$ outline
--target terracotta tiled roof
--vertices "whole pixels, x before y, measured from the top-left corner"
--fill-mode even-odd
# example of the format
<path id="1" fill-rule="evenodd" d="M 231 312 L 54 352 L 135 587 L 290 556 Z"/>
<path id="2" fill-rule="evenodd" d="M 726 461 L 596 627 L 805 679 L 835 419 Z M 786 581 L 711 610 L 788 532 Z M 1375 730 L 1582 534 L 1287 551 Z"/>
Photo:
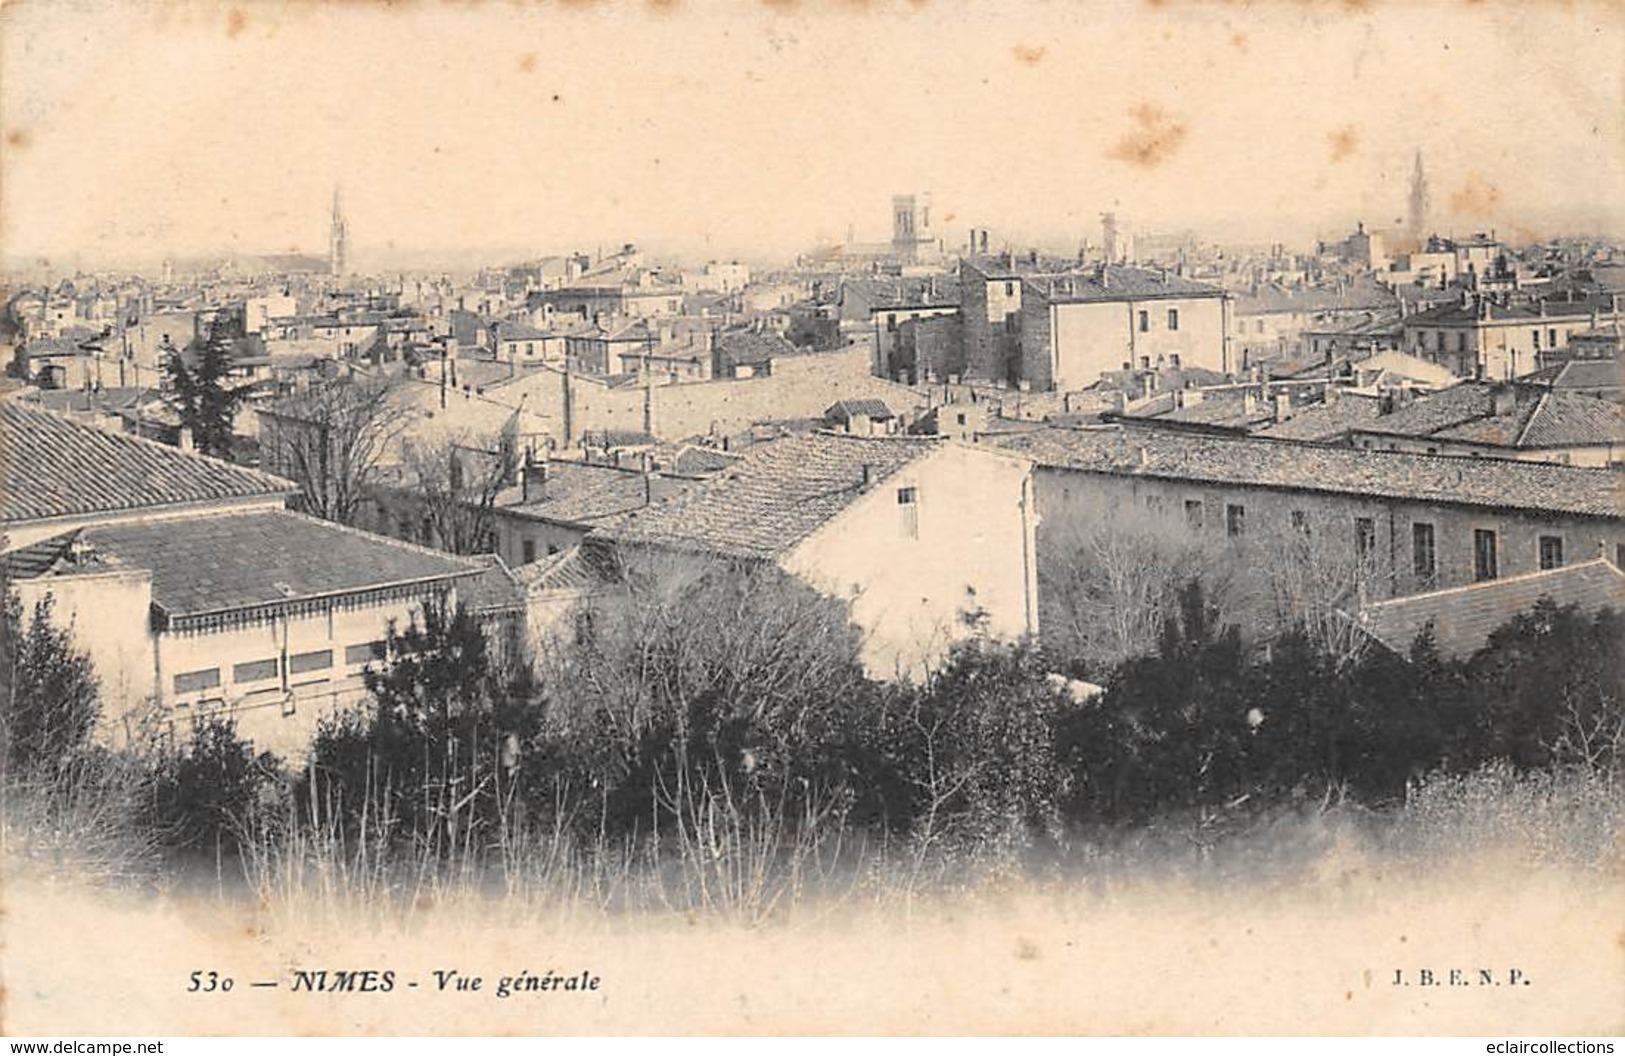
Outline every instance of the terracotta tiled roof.
<path id="1" fill-rule="evenodd" d="M 1081 270 L 1058 277 L 1031 277 L 1023 280 L 1025 289 L 1033 290 L 1055 303 L 1103 302 L 1174 297 L 1228 296 L 1221 288 L 1181 277 L 1171 272 L 1115 265 L 1107 267 Z"/>
<path id="2" fill-rule="evenodd" d="M 1321 443 L 1335 441 L 1352 429 L 1360 428 L 1377 418 L 1380 410 L 1379 398 L 1344 393 L 1329 401 L 1299 407 L 1291 418 L 1256 431 L 1253 435 L 1276 440 L 1291 440 Z"/>
<path id="3" fill-rule="evenodd" d="M 73 532 L 94 567 L 142 569 L 151 572 L 153 606 L 167 618 L 231 611 L 315 597 L 355 593 L 373 589 L 457 578 L 481 572 L 480 565 L 437 551 L 351 529 L 284 509 L 199 517 L 179 522 L 167 520 L 90 527 Z"/>
<path id="4" fill-rule="evenodd" d="M 798 354 L 796 347 L 776 332 L 750 329 L 721 330 L 716 337 L 717 354 L 725 369 L 738 365 L 757 365 L 778 358 Z"/>
<path id="5" fill-rule="evenodd" d="M 1195 482 L 1343 494 L 1434 503 L 1614 518 L 1625 516 L 1619 499 L 1625 475 L 1612 471 L 1508 460 L 1454 458 L 1192 434 L 1165 434 L 1150 429 L 1043 430 L 996 438 L 1000 447 L 1045 466 L 1116 475 L 1134 475 Z"/>
<path id="6" fill-rule="evenodd" d="M 501 512 L 529 518 L 578 525 L 588 525 L 643 507 L 646 503 L 648 483 L 641 472 L 612 466 L 555 459 L 547 463 L 545 483 L 532 486 L 531 501 L 525 502 L 523 487 L 508 487 L 497 495 L 494 507 Z"/>
<path id="7" fill-rule="evenodd" d="M 597 560 L 588 550 L 579 545 L 521 566 L 512 572 L 526 593 L 536 594 L 558 591 L 589 591 L 605 586 L 610 579 L 601 560 Z"/>
<path id="8" fill-rule="evenodd" d="M 123 434 L 110 432 L 13 401 L 0 401 L 0 524 L 64 516 L 293 493 L 297 487 L 282 478 Z"/>
<path id="9" fill-rule="evenodd" d="M 749 558 L 767 558 L 789 551 L 864 494 L 865 466 L 871 486 L 938 448 L 942 441 L 919 438 L 868 438 L 815 432 L 752 447 L 736 465 L 687 492 L 612 522 L 601 531 L 620 541 L 666 545 Z"/>
<path id="10" fill-rule="evenodd" d="M 523 611 L 525 607 L 524 588 L 514 572 L 495 554 L 473 555 L 472 560 L 483 568 L 478 575 L 461 581 L 458 585 L 458 601 L 471 612 L 477 615 Z"/>
<path id="11" fill-rule="evenodd" d="M 1560 605 L 1577 604 L 1588 613 L 1605 607 L 1625 608 L 1625 576 L 1607 560 L 1600 559 L 1570 566 L 1370 604 L 1355 619 L 1364 631 L 1399 655 L 1409 655 L 1412 644 L 1423 629 L 1431 624 L 1436 645 L 1443 656 L 1467 657 L 1484 646 L 1492 632 L 1518 614 L 1530 610 L 1543 596 Z"/>
<path id="12" fill-rule="evenodd" d="M 1591 396 L 1526 384 L 1515 385 L 1510 393 L 1490 384 L 1467 382 L 1377 417 L 1359 427 L 1360 432 L 1376 435 L 1428 438 L 1523 449 L 1596 445 L 1625 442 L 1625 407 Z M 1513 398 L 1497 410 L 1497 394 Z"/>
<path id="13" fill-rule="evenodd" d="M 825 410 L 825 418 L 848 423 L 855 416 L 865 416 L 877 420 L 886 420 L 895 417 L 893 413 L 883 400 L 867 398 L 840 400 Z"/>
<path id="14" fill-rule="evenodd" d="M 1574 389 L 1593 391 L 1618 390 L 1625 386 L 1625 365 L 1617 360 L 1573 360 L 1568 362 L 1547 367 L 1525 376 L 1519 380 L 1528 383 L 1542 384 L 1557 390 Z"/>

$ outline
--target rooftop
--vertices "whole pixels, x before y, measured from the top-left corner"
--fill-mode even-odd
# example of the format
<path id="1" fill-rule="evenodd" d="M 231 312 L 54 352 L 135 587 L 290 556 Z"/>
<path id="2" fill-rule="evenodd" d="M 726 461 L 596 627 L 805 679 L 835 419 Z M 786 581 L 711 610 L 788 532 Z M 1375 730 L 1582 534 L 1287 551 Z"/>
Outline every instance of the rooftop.
<path id="1" fill-rule="evenodd" d="M 1374 419 L 1360 427 L 1361 432 L 1379 435 L 1435 439 L 1525 449 L 1625 443 L 1625 409 L 1610 401 L 1570 391 L 1555 391 L 1540 385 L 1514 384 L 1510 388 L 1482 382 L 1467 382 L 1416 401 Z"/>
<path id="2" fill-rule="evenodd" d="M 343 527 L 285 509 L 198 517 L 178 524 L 167 520 L 86 527 L 45 540 L 6 558 L 18 574 L 59 575 L 138 568 L 151 572 L 153 607 L 167 619 L 228 612 L 301 600 L 452 579 L 481 572 L 480 565 L 441 552 Z M 77 546 L 86 556 L 67 563 L 66 554 Z"/>
<path id="3" fill-rule="evenodd" d="M 13 401 L 0 401 L 0 518 L 1 523 L 264 496 L 288 495 L 297 490 L 292 483 L 262 472 L 124 434 L 107 431 Z"/>
<path id="4" fill-rule="evenodd" d="M 1192 482 L 1354 495 L 1366 497 L 1619 519 L 1623 516 L 1618 496 L 1625 474 L 1607 470 L 1508 460 L 1453 458 L 1396 452 L 1368 451 L 1249 438 L 1232 438 L 1120 428 L 1083 430 L 1048 428 L 994 438 L 998 446 L 1048 467 L 1114 475 L 1134 475 Z"/>
<path id="5" fill-rule="evenodd" d="M 524 517 L 585 526 L 641 508 L 647 504 L 649 485 L 641 471 L 602 464 L 555 459 L 547 462 L 545 483 L 531 485 L 531 501 L 524 501 L 524 489 L 519 486 L 508 487 L 496 495 L 495 508 L 503 512 Z"/>
<path id="6" fill-rule="evenodd" d="M 745 558 L 770 558 L 789 551 L 866 493 L 865 480 L 872 486 L 936 449 L 943 441 L 921 438 L 867 438 L 828 433 L 810 433 L 754 446 L 732 467 L 684 493 L 617 520 L 602 529 L 615 540 L 680 547 Z"/>
<path id="7" fill-rule="evenodd" d="M 1297 407 L 1290 418 L 1255 431 L 1254 435 L 1276 440 L 1288 440 L 1318 443 L 1333 442 L 1351 430 L 1359 428 L 1376 419 L 1380 413 L 1380 401 L 1378 397 L 1340 392 L 1336 397 L 1327 401 Z"/>
<path id="8" fill-rule="evenodd" d="M 1359 613 L 1356 623 L 1376 640 L 1400 655 L 1407 656 L 1417 636 L 1431 624 L 1436 646 L 1442 655 L 1466 658 L 1485 645 L 1491 633 L 1518 614 L 1529 610 L 1543 597 L 1562 605 L 1577 604 L 1588 613 L 1606 607 L 1625 609 L 1625 574 L 1603 558 L 1574 565 L 1370 604 Z"/>
<path id="9" fill-rule="evenodd" d="M 1152 269 L 1115 265 L 1102 265 L 1058 276 L 1030 276 L 1023 279 L 1024 288 L 1035 292 L 1055 303 L 1086 303 L 1176 297 L 1225 297 L 1227 293 L 1219 287 L 1187 279 L 1164 269 Z"/>

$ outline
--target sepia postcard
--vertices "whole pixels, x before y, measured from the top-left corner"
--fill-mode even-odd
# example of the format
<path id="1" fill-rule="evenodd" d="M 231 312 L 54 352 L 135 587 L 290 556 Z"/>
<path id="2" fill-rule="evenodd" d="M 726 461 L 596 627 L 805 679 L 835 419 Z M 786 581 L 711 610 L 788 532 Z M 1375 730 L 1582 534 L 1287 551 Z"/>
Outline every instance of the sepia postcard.
<path id="1" fill-rule="evenodd" d="M 13 1036 L 1045 1035 L 1594 1037 L 1625 1034 L 1625 14 L 1616 2 L 905 0 L 4 0 L 0 18 L 0 1031 Z"/>

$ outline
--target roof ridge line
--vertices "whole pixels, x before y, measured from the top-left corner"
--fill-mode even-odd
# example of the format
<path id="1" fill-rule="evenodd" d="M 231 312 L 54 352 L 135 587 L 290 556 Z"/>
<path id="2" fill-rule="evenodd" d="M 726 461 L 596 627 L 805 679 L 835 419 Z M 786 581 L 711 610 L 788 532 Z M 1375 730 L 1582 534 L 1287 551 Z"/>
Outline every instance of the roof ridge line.
<path id="1" fill-rule="evenodd" d="M 1511 576 L 1479 581 L 1464 585 L 1373 602 L 1364 607 L 1361 612 L 1370 612 L 1425 598 L 1429 599 L 1512 583 L 1518 583 L 1542 577 L 1548 577 L 1583 569 L 1596 565 L 1603 565 L 1625 580 L 1625 574 L 1604 555 L 1587 560 L 1550 569 L 1540 569 Z"/>

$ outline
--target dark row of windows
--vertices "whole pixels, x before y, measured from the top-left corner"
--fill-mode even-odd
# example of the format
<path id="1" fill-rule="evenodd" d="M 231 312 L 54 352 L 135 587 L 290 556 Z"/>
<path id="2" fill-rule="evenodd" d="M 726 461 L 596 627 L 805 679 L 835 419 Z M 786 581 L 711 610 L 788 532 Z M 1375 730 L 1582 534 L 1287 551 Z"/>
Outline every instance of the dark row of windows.
<path id="1" fill-rule="evenodd" d="M 1166 313 L 1167 329 L 1173 331 L 1179 331 L 1179 310 L 1175 308 L 1169 308 Z M 1150 312 L 1146 310 L 1139 310 L 1138 315 L 1138 331 L 1144 333 L 1149 332 L 1151 328 L 1150 321 Z"/>
<path id="2" fill-rule="evenodd" d="M 233 664 L 232 679 L 234 684 L 244 685 L 280 679 L 280 663 L 277 657 Z M 173 681 L 174 693 L 178 695 L 202 692 L 221 687 L 221 670 L 216 667 L 175 674 Z M 288 671 L 290 676 L 331 669 L 334 665 L 334 650 L 329 649 L 293 654 L 288 659 Z M 387 644 L 381 639 L 345 647 L 344 663 L 349 667 L 385 658 Z"/>
<path id="3" fill-rule="evenodd" d="M 1437 574 L 1437 553 L 1435 525 L 1424 522 L 1412 522 L 1412 549 L 1414 574 L 1421 579 L 1431 579 Z M 1499 534 L 1491 529 L 1475 529 L 1473 537 L 1474 579 L 1480 581 L 1494 579 L 1499 575 Z M 1357 516 L 1353 521 L 1356 558 L 1363 564 L 1376 560 L 1377 528 L 1374 518 Z M 1548 570 L 1563 567 L 1565 559 L 1564 539 L 1556 535 L 1540 535 L 1537 540 L 1538 568 Z M 1225 504 L 1226 534 L 1231 537 L 1245 536 L 1247 528 L 1246 508 L 1239 504 Z M 1185 500 L 1184 505 L 1186 524 L 1193 529 L 1201 529 L 1204 523 L 1204 503 L 1200 500 Z M 1307 511 L 1295 510 L 1289 515 L 1293 530 L 1306 536 L 1311 532 Z M 1160 512 L 1162 504 L 1159 496 L 1147 496 L 1147 506 L 1153 512 Z M 1616 560 L 1625 563 L 1625 543 L 1617 547 Z"/>

